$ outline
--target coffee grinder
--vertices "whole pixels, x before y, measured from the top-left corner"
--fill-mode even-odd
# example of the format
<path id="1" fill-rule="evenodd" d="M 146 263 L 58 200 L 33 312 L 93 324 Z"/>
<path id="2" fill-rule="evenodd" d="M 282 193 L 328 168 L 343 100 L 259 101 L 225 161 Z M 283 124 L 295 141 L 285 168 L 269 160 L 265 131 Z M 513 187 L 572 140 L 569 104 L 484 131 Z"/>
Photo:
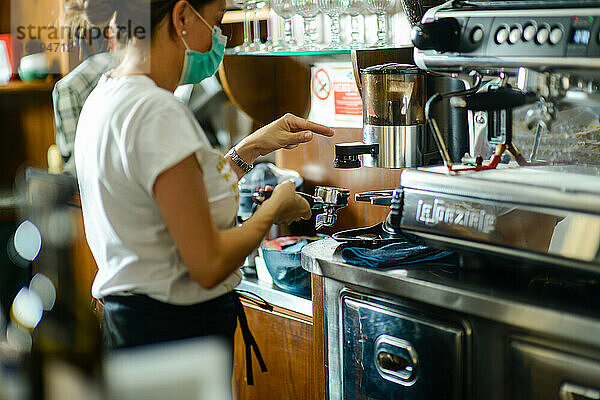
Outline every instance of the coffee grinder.
<path id="1" fill-rule="evenodd" d="M 415 66 L 406 64 L 388 63 L 365 68 L 360 71 L 362 86 L 363 120 L 363 142 L 336 144 L 335 168 L 356 168 L 362 166 L 358 155 L 363 155 L 364 165 L 369 167 L 392 168 L 416 167 L 423 165 L 427 146 L 424 112 L 426 96 L 426 81 L 425 73 Z"/>

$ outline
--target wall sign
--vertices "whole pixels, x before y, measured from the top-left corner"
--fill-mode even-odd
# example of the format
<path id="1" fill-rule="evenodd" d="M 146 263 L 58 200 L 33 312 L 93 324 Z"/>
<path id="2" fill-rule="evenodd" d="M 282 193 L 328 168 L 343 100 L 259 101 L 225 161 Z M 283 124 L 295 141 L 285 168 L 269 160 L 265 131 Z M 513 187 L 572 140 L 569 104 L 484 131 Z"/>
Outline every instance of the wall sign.
<path id="1" fill-rule="evenodd" d="M 362 128 L 362 102 L 354 78 L 351 62 L 317 63 L 312 67 L 311 76 L 311 109 L 308 117 L 312 121 L 333 127 L 347 127 Z"/>

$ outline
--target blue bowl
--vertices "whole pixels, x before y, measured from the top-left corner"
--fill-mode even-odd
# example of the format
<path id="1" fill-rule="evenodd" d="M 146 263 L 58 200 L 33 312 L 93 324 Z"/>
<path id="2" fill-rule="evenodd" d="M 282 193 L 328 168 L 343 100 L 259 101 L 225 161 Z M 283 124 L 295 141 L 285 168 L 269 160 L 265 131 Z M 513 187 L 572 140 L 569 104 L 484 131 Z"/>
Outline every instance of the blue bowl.
<path id="1" fill-rule="evenodd" d="M 316 239 L 312 237 L 292 237 L 290 238 L 279 238 L 272 241 L 266 242 L 261 245 L 262 255 L 266 266 L 272 278 L 275 285 L 287 292 L 303 296 L 310 296 L 311 292 L 311 274 L 302 268 L 301 251 L 304 245 Z M 296 240 L 296 243 L 282 249 L 279 244 L 286 241 L 289 242 Z"/>

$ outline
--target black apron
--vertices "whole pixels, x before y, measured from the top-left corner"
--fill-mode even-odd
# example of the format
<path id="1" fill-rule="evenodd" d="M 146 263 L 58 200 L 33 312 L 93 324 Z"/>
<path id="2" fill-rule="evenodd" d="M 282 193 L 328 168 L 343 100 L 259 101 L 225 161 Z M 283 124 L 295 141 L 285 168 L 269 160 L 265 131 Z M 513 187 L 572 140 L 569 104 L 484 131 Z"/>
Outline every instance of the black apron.
<path id="1" fill-rule="evenodd" d="M 249 328 L 245 312 L 238 293 L 234 291 L 205 302 L 192 305 L 175 305 L 159 301 L 144 295 L 108 296 L 103 299 L 103 313 L 102 318 L 104 346 L 108 350 L 112 350 L 170 341 L 206 336 L 214 336 L 224 339 L 230 350 L 233 363 L 234 335 L 238 320 L 244 342 L 246 354 L 246 371 L 248 384 L 253 386 L 253 376 L 251 352 L 253 348 L 263 373 L 267 368 L 254 338 Z M 255 299 L 247 298 L 264 309 L 273 310 L 267 302 L 257 303 Z"/>

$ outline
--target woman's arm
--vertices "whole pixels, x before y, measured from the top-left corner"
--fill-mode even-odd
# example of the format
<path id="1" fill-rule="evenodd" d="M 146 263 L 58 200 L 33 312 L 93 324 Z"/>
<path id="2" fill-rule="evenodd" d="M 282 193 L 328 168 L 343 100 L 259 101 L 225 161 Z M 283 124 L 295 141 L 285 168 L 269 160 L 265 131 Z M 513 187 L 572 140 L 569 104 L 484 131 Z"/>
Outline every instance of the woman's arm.
<path id="1" fill-rule="evenodd" d="M 315 133 L 327 137 L 333 136 L 334 132 L 331 128 L 311 122 L 291 114 L 287 114 L 279 119 L 259 129 L 255 132 L 242 140 L 235 148 L 236 152 L 246 163 L 251 164 L 261 155 L 266 155 L 276 150 L 283 148 L 291 149 L 298 146 L 299 144 L 311 141 Z M 240 178 L 246 173 L 242 169 L 233 162 L 229 156 L 227 157 L 233 169 Z"/>
<path id="2" fill-rule="evenodd" d="M 195 156 L 193 155 L 159 175 L 154 184 L 154 196 L 164 220 L 192 279 L 205 288 L 213 288 L 239 268 L 249 253 L 258 246 L 273 222 L 289 222 L 303 218 L 310 219 L 311 212 L 308 203 L 295 193 L 295 187 L 290 181 L 276 187 L 271 198 L 263 203 L 249 220 L 241 226 L 225 230 L 219 230 L 212 219 L 210 212 L 207 190 L 204 183 L 203 174 Z"/>

